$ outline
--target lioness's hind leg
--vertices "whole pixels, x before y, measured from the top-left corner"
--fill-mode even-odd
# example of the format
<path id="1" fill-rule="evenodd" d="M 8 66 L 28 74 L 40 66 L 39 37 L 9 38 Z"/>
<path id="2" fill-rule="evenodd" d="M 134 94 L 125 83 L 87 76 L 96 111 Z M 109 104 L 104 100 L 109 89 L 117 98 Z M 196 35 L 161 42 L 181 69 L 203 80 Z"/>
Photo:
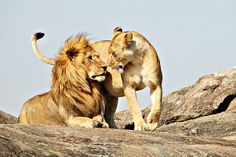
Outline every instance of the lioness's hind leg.
<path id="1" fill-rule="evenodd" d="M 105 119 L 108 123 L 111 129 L 112 128 L 117 128 L 117 127 L 114 121 L 114 116 L 117 106 L 118 102 L 118 98 L 110 95 L 108 94 L 106 94 L 105 97 L 106 98 L 105 103 L 105 113 L 104 115 Z"/>
<path id="2" fill-rule="evenodd" d="M 150 113 L 148 115 L 147 119 L 147 123 L 149 130 L 153 131 L 154 130 L 158 127 L 158 123 L 160 115 L 162 104 L 162 89 L 161 84 L 156 85 L 152 84 L 150 86 L 151 95 L 152 107 Z"/>

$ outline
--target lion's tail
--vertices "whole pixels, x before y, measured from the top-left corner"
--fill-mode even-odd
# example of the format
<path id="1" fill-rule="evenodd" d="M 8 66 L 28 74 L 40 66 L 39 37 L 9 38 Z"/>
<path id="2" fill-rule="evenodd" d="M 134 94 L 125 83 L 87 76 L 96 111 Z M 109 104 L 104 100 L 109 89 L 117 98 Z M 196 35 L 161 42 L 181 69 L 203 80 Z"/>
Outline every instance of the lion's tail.
<path id="1" fill-rule="evenodd" d="M 35 55 L 42 61 L 48 64 L 54 65 L 55 63 L 55 59 L 46 57 L 47 56 L 42 55 L 39 49 L 38 50 L 37 41 L 38 40 L 44 37 L 45 34 L 41 32 L 38 32 L 34 34 L 32 40 L 32 44 Z"/>

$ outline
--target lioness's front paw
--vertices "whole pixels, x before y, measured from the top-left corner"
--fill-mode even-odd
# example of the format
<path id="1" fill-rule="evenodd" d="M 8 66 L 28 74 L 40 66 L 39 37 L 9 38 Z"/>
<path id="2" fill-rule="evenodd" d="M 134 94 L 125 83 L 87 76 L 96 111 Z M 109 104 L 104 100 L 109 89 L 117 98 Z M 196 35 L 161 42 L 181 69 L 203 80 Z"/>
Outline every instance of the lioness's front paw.
<path id="1" fill-rule="evenodd" d="M 156 122 L 154 123 L 147 123 L 147 126 L 149 131 L 153 131 L 158 127 L 158 123 Z"/>
<path id="2" fill-rule="evenodd" d="M 135 126 L 134 130 L 139 131 L 144 130 L 144 131 L 148 130 L 148 126 L 147 125 L 144 121 L 140 123 L 135 123 Z"/>
<path id="3" fill-rule="evenodd" d="M 160 114 L 159 112 L 155 113 L 150 112 L 148 115 L 147 120 L 148 130 L 153 131 L 158 127 L 158 122 Z"/>

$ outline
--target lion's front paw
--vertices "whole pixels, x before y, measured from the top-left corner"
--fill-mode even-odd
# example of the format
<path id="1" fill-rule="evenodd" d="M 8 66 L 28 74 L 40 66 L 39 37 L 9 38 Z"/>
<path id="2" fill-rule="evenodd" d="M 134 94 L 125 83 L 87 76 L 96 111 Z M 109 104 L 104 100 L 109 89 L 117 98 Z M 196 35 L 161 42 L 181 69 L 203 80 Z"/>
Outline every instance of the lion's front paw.
<path id="1" fill-rule="evenodd" d="M 148 130 L 148 128 L 147 124 L 143 121 L 142 122 L 136 123 L 135 122 L 135 126 L 134 130 L 139 131 L 144 130 L 144 131 Z"/>
<path id="2" fill-rule="evenodd" d="M 99 124 L 99 122 L 95 120 L 91 120 L 87 126 L 86 128 L 96 128 Z"/>
<path id="3" fill-rule="evenodd" d="M 93 118 L 92 120 L 96 121 L 98 123 L 97 127 L 102 128 L 109 128 L 109 125 L 101 115 L 98 115 L 94 117 Z"/>

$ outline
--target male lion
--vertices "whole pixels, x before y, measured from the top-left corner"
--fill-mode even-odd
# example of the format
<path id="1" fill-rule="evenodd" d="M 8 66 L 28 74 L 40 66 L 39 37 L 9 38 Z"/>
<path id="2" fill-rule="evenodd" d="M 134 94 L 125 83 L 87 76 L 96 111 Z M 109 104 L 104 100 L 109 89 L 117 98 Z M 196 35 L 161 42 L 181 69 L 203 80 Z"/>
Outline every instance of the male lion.
<path id="1" fill-rule="evenodd" d="M 52 71 L 52 84 L 51 89 L 49 92 L 36 96 L 25 102 L 19 117 L 19 123 L 28 124 L 48 124 L 65 125 L 75 127 L 93 128 L 99 125 L 103 127 L 108 127 L 108 124 L 104 120 L 103 116 L 104 108 L 103 96 L 101 93 L 101 87 L 99 82 L 103 81 L 105 78 L 106 67 L 103 62 L 99 59 L 98 55 L 92 48 L 85 36 L 80 34 L 73 38 L 69 38 L 65 43 L 64 47 L 60 49 L 59 53 L 55 60 L 50 64 L 55 64 Z M 37 47 L 36 41 L 45 35 L 42 33 L 36 33 L 33 38 L 34 50 L 38 50 Z"/>

